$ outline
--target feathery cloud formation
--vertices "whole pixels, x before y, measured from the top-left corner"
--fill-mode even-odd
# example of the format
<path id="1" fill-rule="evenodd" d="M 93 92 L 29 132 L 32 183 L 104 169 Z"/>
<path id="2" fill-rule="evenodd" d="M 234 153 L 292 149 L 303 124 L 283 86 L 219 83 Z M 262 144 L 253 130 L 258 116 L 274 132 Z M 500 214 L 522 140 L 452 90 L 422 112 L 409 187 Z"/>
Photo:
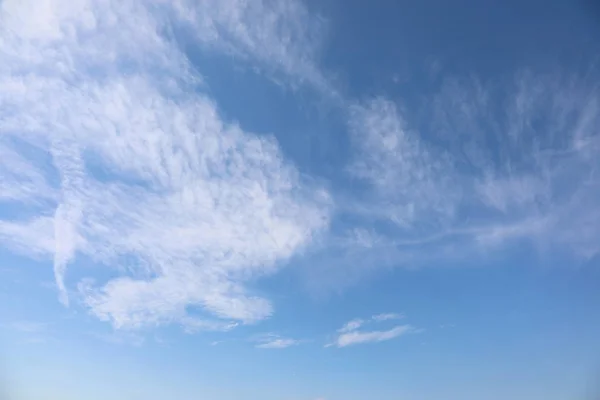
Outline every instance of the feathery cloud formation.
<path id="1" fill-rule="evenodd" d="M 565 251 L 585 261 L 600 252 L 599 112 L 599 88 L 576 76 L 520 74 L 504 85 L 486 85 L 477 80 L 445 80 L 438 92 L 428 97 L 419 113 L 406 113 L 401 104 L 384 97 L 356 99 L 341 96 L 318 63 L 325 22 L 308 12 L 300 1 L 194 1 L 6 0 L 0 3 L 0 50 L 4 56 L 0 72 L 0 203 L 12 212 L 0 214 L 0 242 L 11 250 L 40 259 L 52 259 L 61 301 L 67 305 L 74 293 L 98 317 L 124 329 L 176 322 L 189 332 L 204 330 L 228 331 L 239 323 L 252 323 L 272 315 L 272 302 L 253 293 L 248 281 L 277 271 L 285 262 L 323 238 L 315 256 L 328 262 L 326 271 L 319 266 L 319 280 L 338 266 L 343 276 L 378 266 L 402 266 L 436 258 L 464 257 L 481 248 L 492 250 L 517 240 L 527 240 L 538 248 Z M 202 79 L 176 40 L 182 35 L 206 51 L 215 51 L 258 67 L 268 76 L 291 85 L 305 84 L 336 100 L 345 115 L 353 149 L 347 167 L 349 183 L 361 182 L 369 188 L 362 193 L 329 193 L 302 178 L 267 132 L 250 132 L 223 117 L 213 99 L 204 93 Z M 366 321 L 356 320 L 340 330 L 344 343 L 375 341 L 407 332 L 402 330 L 356 332 Z M 69 282 L 69 269 L 76 261 L 105 267 L 104 279 Z M 330 221 L 349 213 L 354 224 L 344 231 L 332 230 Z M 398 319 L 387 314 L 378 321 Z"/>
<path id="2" fill-rule="evenodd" d="M 353 211 L 368 218 L 393 223 L 391 227 L 361 235 L 361 240 L 354 241 L 355 245 L 367 244 L 369 248 L 390 248 L 404 252 L 408 259 L 424 245 L 437 247 L 443 255 L 450 244 L 465 255 L 475 246 L 490 249 L 519 240 L 527 240 L 542 249 L 554 246 L 582 259 L 593 257 L 600 249 L 594 238 L 598 236 L 600 182 L 596 172 L 599 166 L 600 96 L 598 88 L 577 77 L 539 76 L 524 73 L 499 88 L 488 87 L 475 80 L 446 82 L 437 94 L 423 105 L 423 111 L 414 115 L 403 113 L 395 103 L 382 98 L 373 99 L 352 107 L 350 123 L 357 152 L 350 172 L 373 187 L 373 193 L 355 204 Z"/>
<path id="3" fill-rule="evenodd" d="M 185 55 L 161 33 L 169 25 L 160 16 L 164 6 L 176 14 L 186 3 L 150 3 L 138 1 L 48 0 L 41 4 L 9 0 L 0 5 L 0 49 L 6 56 L 0 71 L 0 88 L 4 94 L 0 106 L 0 153 L 5 161 L 0 170 L 1 202 L 30 206 L 0 223 L 0 237 L 5 245 L 28 255 L 52 257 L 61 300 L 68 304 L 67 267 L 78 257 L 112 268 L 117 277 L 104 282 L 85 280 L 78 284 L 79 294 L 92 313 L 117 327 L 132 328 L 179 321 L 190 329 L 215 328 L 214 323 L 189 319 L 187 308 L 196 305 L 215 317 L 250 323 L 271 315 L 271 302 L 248 291 L 244 284 L 247 279 L 276 271 L 280 263 L 311 242 L 312 237 L 328 226 L 330 199 L 325 191 L 303 183 L 294 166 L 284 160 L 273 137 L 255 134 L 221 118 L 215 102 L 201 93 L 200 77 L 193 73 Z M 279 59 L 286 72 L 296 55 L 286 43 L 289 35 L 275 35 L 289 26 L 272 19 L 274 26 L 252 25 L 238 14 L 238 2 L 214 2 L 212 26 L 229 28 L 235 40 L 226 47 L 232 50 L 238 42 L 251 49 L 280 49 L 260 55 L 261 60 Z M 199 29 L 199 39 L 212 42 L 211 32 Z M 272 11 L 296 13 L 279 4 Z M 259 4 L 246 11 L 261 14 Z M 273 38 L 263 37 L 266 28 Z"/>

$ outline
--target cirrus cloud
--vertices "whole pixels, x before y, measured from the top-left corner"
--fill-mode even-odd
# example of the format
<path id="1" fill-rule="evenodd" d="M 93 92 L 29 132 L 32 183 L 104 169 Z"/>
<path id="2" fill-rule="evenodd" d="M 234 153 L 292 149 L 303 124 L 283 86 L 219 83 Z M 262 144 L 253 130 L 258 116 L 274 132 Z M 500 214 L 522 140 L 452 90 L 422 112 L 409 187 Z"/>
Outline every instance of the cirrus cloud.
<path id="1" fill-rule="evenodd" d="M 253 341 L 257 343 L 254 347 L 261 349 L 284 349 L 289 347 L 296 346 L 303 342 L 300 340 L 289 338 L 285 338 L 273 333 L 259 335 L 251 339 Z"/>
<path id="2" fill-rule="evenodd" d="M 337 103 L 346 117 L 352 151 L 348 158 L 348 187 L 359 181 L 370 190 L 329 193 L 301 175 L 269 132 L 251 132 L 225 117 L 203 86 L 203 78 L 190 63 L 178 40 L 182 35 L 205 51 L 215 51 L 265 71 L 277 80 L 284 76 L 287 84 L 304 83 L 326 94 L 341 97 L 318 64 L 324 22 L 298 1 L 214 1 L 6 0 L 0 3 L 0 91 L 0 201 L 10 212 L 0 214 L 0 242 L 11 250 L 40 259 L 51 259 L 61 301 L 67 305 L 76 286 L 78 299 L 97 317 L 123 329 L 177 322 L 190 332 L 201 330 L 227 331 L 239 323 L 252 323 L 271 316 L 274 307 L 267 297 L 252 290 L 253 279 L 277 272 L 289 259 L 309 248 L 316 238 L 325 238 L 316 252 L 315 274 L 321 283 L 338 268 L 334 281 L 355 279 L 374 266 L 401 266 L 454 256 L 462 258 L 480 248 L 492 250 L 517 240 L 526 240 L 541 248 L 563 249 L 585 260 L 597 255 L 600 220 L 599 140 L 600 92 L 583 79 L 520 74 L 502 89 L 473 80 L 447 79 L 417 113 L 406 113 L 399 103 L 383 96 L 359 99 L 346 98 Z M 350 322 L 338 332 L 346 345 L 393 338 L 410 330 L 406 325 L 386 331 L 357 332 L 366 323 L 399 319 L 399 314 L 386 314 Z M 69 282 L 69 272 L 79 262 L 104 268 L 95 278 Z M 351 226 L 331 224 L 350 216 Z M 272 346 L 289 344 L 282 339 Z"/>
<path id="3" fill-rule="evenodd" d="M 366 325 L 372 323 L 382 323 L 403 318 L 402 314 L 392 313 L 383 313 L 374 315 L 367 320 L 361 319 L 354 319 L 346 323 L 342 328 L 338 329 L 337 334 L 333 342 L 326 345 L 325 347 L 335 346 L 339 348 L 360 344 L 387 341 L 408 333 L 414 333 L 419 331 L 410 325 L 398 325 L 386 330 L 359 330 Z"/>
<path id="4" fill-rule="evenodd" d="M 249 132 L 222 117 L 215 103 L 201 92 L 201 77 L 192 71 L 184 54 L 162 32 L 170 22 L 160 18 L 160 7 L 169 7 L 164 3 L 81 0 L 74 2 L 48 0 L 40 4 L 9 0 L 0 4 L 0 49 L 6 58 L 0 69 L 0 151 L 6 161 L 0 169 L 1 201 L 12 206 L 25 205 L 17 215 L 0 221 L 0 237 L 4 244 L 27 254 L 52 257 L 61 300 L 68 304 L 68 267 L 83 259 L 108 268 L 114 277 L 105 281 L 84 280 L 77 284 L 80 298 L 99 319 L 110 321 L 115 327 L 130 328 L 180 321 L 190 329 L 228 329 L 190 319 L 187 309 L 195 305 L 216 317 L 249 323 L 268 317 L 273 311 L 269 300 L 253 293 L 244 283 L 255 277 L 275 272 L 284 261 L 309 244 L 329 223 L 330 195 L 302 179 L 293 165 L 284 159 L 273 136 Z M 244 44 L 258 33 L 238 31 L 249 22 L 225 15 L 227 4 L 219 2 L 223 10 L 214 10 L 215 20 L 239 33 L 235 42 Z M 282 55 L 268 53 L 262 58 Z"/>

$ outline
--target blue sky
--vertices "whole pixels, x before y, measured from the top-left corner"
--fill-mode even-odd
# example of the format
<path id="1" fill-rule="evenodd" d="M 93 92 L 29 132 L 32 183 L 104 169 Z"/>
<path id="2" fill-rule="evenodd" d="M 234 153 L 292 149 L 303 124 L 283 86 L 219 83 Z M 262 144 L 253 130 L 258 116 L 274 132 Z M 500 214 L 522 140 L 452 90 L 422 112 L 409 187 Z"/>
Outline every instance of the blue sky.
<path id="1" fill-rule="evenodd" d="M 427 1 L 173 0 L 1 0 L 0 11 L 0 397 L 18 400 L 59 399 L 345 400 L 532 399 L 557 400 L 591 397 L 599 377 L 600 357 L 600 8 L 591 1 Z"/>

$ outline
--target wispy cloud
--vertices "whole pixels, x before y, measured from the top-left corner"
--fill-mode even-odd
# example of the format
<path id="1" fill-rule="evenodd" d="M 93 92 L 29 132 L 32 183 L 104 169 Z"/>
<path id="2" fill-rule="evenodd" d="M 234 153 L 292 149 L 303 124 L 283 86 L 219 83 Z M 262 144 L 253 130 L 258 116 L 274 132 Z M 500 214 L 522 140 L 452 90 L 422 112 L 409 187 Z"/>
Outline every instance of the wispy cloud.
<path id="1" fill-rule="evenodd" d="M 342 328 L 338 329 L 337 334 L 333 342 L 326 345 L 326 347 L 336 346 L 341 347 L 365 343 L 386 341 L 407 333 L 419 331 L 410 325 L 399 325 L 387 330 L 359 330 L 368 324 L 373 323 L 378 324 L 403 318 L 403 314 L 393 313 L 383 313 L 374 315 L 367 320 L 361 319 L 355 319 L 346 323 Z"/>
<path id="2" fill-rule="evenodd" d="M 371 217 L 391 220 L 400 228 L 410 234 L 417 233 L 425 228 L 434 217 L 438 224 L 453 217 L 455 210 L 454 201 L 461 194 L 455 190 L 452 177 L 447 171 L 451 166 L 450 162 L 444 154 L 426 146 L 419 138 L 417 132 L 411 130 L 394 103 L 383 98 L 377 98 L 352 106 L 349 124 L 358 155 L 350 169 L 353 175 L 370 183 L 373 188 L 373 194 L 362 200 L 369 205 L 355 210 L 360 213 L 365 212 Z"/>
<path id="3" fill-rule="evenodd" d="M 0 221 L 0 241 L 28 255 L 53 257 L 56 281 L 62 302 L 68 303 L 68 268 L 82 255 L 115 270 L 119 277 L 103 282 L 84 280 L 78 285 L 80 296 L 93 314 L 117 327 L 131 328 L 179 321 L 192 330 L 205 323 L 190 322 L 185 309 L 192 304 L 219 318 L 249 323 L 268 317 L 273 312 L 269 300 L 253 294 L 244 282 L 253 277 L 272 273 L 328 226 L 330 202 L 327 192 L 304 183 L 293 165 L 285 160 L 272 136 L 257 135 L 223 119 L 212 100 L 197 90 L 201 77 L 194 72 L 180 48 L 162 35 L 168 25 L 161 6 L 183 18 L 186 14 L 203 41 L 270 60 L 278 59 L 286 73 L 315 78 L 309 67 L 299 67 L 306 50 L 287 43 L 303 36 L 303 23 L 281 24 L 302 12 L 301 3 L 288 2 L 248 5 L 233 1 L 198 5 L 184 2 L 162 3 L 157 9 L 139 1 L 47 1 L 42 8 L 33 2 L 8 0 L 0 5 L 0 50 L 5 56 L 0 71 L 0 89 L 5 94 L 0 101 L 0 152 L 10 155 L 0 170 L 3 201 L 31 205 L 14 219 Z M 230 33 L 218 38 L 210 36 L 226 27 Z"/>
<path id="4" fill-rule="evenodd" d="M 270 300 L 253 292 L 250 280 L 277 272 L 287 261 L 324 236 L 321 259 L 329 261 L 328 270 L 318 270 L 320 282 L 340 264 L 338 281 L 360 276 L 360 272 L 380 266 L 419 264 L 419 260 L 469 254 L 475 248 L 493 249 L 515 240 L 527 240 L 542 248 L 563 249 L 585 259 L 600 252 L 600 156 L 600 94 L 597 86 L 576 77 L 521 75 L 503 85 L 486 85 L 476 80 L 445 80 L 438 93 L 427 99 L 419 113 L 406 113 L 401 104 L 384 97 L 340 100 L 351 139 L 352 154 L 348 163 L 348 178 L 366 185 L 369 190 L 333 195 L 303 178 L 268 132 L 252 132 L 223 117 L 215 101 L 203 91 L 203 79 L 175 39 L 183 36 L 204 50 L 221 52 L 293 85 L 303 82 L 327 95 L 341 96 L 318 63 L 325 21 L 310 13 L 302 1 L 182 0 L 171 1 L 109 0 L 7 0 L 0 2 L 0 91 L 0 202 L 20 211 L 0 216 L 0 243 L 12 250 L 33 257 L 51 260 L 61 301 L 67 305 L 73 288 L 92 314 L 120 328 L 136 328 L 167 323 L 181 324 L 188 332 L 231 329 L 235 324 L 256 322 L 274 313 Z M 363 342 L 399 334 L 400 330 L 357 332 L 364 324 L 400 318 L 384 313 L 369 320 L 353 320 L 338 333 Z M 111 280 L 70 282 L 69 271 L 83 257 L 110 270 Z M 330 230 L 330 219 L 349 213 L 354 223 L 342 232 Z M 201 318 L 191 317 L 189 307 L 201 308 Z M 279 337 L 273 346 L 290 344 Z"/>
<path id="5" fill-rule="evenodd" d="M 357 329 L 361 327 L 365 322 L 364 320 L 360 319 L 355 319 L 346 323 L 343 327 L 338 330 L 338 332 L 342 333 L 352 331 Z"/>
<path id="6" fill-rule="evenodd" d="M 267 349 L 282 349 L 298 345 L 303 342 L 300 340 L 280 337 L 278 334 L 270 334 L 260 335 L 250 339 L 258 344 L 255 345 L 256 348 Z"/>
<path id="7" fill-rule="evenodd" d="M 236 322 L 230 322 L 219 320 L 209 320 L 201 319 L 190 317 L 184 317 L 181 321 L 183 328 L 186 333 L 193 334 L 202 331 L 217 331 L 226 332 L 235 328 L 239 324 Z"/>
<path id="8" fill-rule="evenodd" d="M 7 325 L 8 327 L 15 331 L 26 334 L 38 334 L 46 332 L 48 328 L 48 324 L 44 323 L 29 321 L 17 321 Z"/>
<path id="9" fill-rule="evenodd" d="M 272 340 L 265 343 L 263 343 L 256 345 L 257 348 L 268 349 L 281 349 L 297 345 L 301 342 L 300 341 L 292 339 L 272 339 Z"/>
<path id="10" fill-rule="evenodd" d="M 403 315 L 396 313 L 380 313 L 382 314 L 377 314 L 368 319 L 361 319 L 357 318 L 347 322 L 343 327 L 338 330 L 339 333 L 345 333 L 357 330 L 367 324 L 374 322 L 382 322 L 391 320 L 395 320 L 403 318 Z"/>
<path id="11" fill-rule="evenodd" d="M 403 314 L 393 313 L 381 313 L 383 314 L 378 314 L 373 316 L 372 319 L 375 321 L 379 322 L 391 320 L 395 320 L 403 318 Z"/>
<path id="12" fill-rule="evenodd" d="M 260 0 L 251 2 L 240 0 L 212 0 L 199 2 L 188 0 L 177 0 L 174 4 L 175 13 L 181 21 L 187 22 L 194 37 L 201 46 L 211 49 L 217 49 L 244 60 L 250 60 L 267 72 L 287 76 L 286 81 L 305 83 L 317 89 L 326 96 L 338 96 L 336 89 L 326 77 L 322 69 L 317 65 L 324 35 L 325 25 L 324 19 L 310 13 L 304 3 L 298 0 Z"/>
<path id="13" fill-rule="evenodd" d="M 403 325 L 401 326 L 397 326 L 388 330 L 378 331 L 354 331 L 341 334 L 336 339 L 334 344 L 338 347 L 345 347 L 353 345 L 375 342 L 378 342 L 390 340 L 414 330 L 410 325 Z"/>
<path id="14" fill-rule="evenodd" d="M 355 105 L 350 119 L 357 155 L 351 169 L 352 174 L 372 186 L 373 193 L 351 204 L 355 213 L 395 224 L 395 229 L 371 230 L 369 237 L 378 237 L 376 241 L 355 241 L 355 245 L 391 252 L 399 250 L 409 259 L 424 246 L 442 248 L 452 242 L 456 254 L 470 254 L 472 246 L 484 246 L 489 249 L 519 240 L 527 240 L 541 249 L 559 249 L 585 259 L 597 254 L 600 248 L 592 238 L 600 234 L 596 223 L 600 213 L 600 180 L 597 173 L 599 160 L 600 94 L 597 87 L 573 76 L 538 77 L 532 74 L 518 74 L 514 81 L 493 88 L 482 84 L 475 79 L 465 81 L 447 80 L 433 100 L 428 100 L 415 115 L 404 113 L 399 105 L 383 98 L 377 98 Z"/>
<path id="15" fill-rule="evenodd" d="M 15 322 L 4 324 L 4 327 L 18 334 L 20 342 L 30 344 L 43 344 L 48 342 L 52 337 L 50 327 L 51 324 L 33 321 L 15 321 Z"/>

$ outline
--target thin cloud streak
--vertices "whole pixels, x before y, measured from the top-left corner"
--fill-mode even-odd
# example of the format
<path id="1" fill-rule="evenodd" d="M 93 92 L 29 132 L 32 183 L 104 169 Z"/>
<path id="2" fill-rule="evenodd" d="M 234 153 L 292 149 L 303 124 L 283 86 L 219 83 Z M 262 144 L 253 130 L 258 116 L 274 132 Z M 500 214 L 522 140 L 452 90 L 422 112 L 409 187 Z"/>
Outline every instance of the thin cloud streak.
<path id="1" fill-rule="evenodd" d="M 391 313 L 383 313 L 381 314 L 373 315 L 372 320 L 379 322 L 393 320 L 395 320 L 403 318 L 403 314 Z"/>
<path id="2" fill-rule="evenodd" d="M 283 349 L 301 344 L 304 341 L 290 338 L 285 338 L 273 333 L 268 333 L 270 334 L 258 335 L 250 340 L 257 343 L 254 347 L 261 349 Z"/>
<path id="3" fill-rule="evenodd" d="M 379 342 L 390 340 L 415 330 L 411 325 L 400 325 L 402 326 L 397 326 L 388 330 L 378 331 L 354 331 L 342 334 L 337 337 L 334 343 L 339 348 L 355 345 L 368 343 Z"/>
<path id="4" fill-rule="evenodd" d="M 378 342 L 390 340 L 407 333 L 415 333 L 419 331 L 410 325 L 399 325 L 387 330 L 372 330 L 364 331 L 359 329 L 370 323 L 375 324 L 379 324 L 403 318 L 403 315 L 395 313 L 384 313 L 373 315 L 369 320 L 358 319 L 354 319 L 346 323 L 342 328 L 338 329 L 337 334 L 334 341 L 324 346 L 329 347 L 334 346 L 340 348 L 360 344 Z"/>
<path id="5" fill-rule="evenodd" d="M 266 349 L 282 349 L 297 345 L 301 342 L 300 341 L 292 339 L 274 339 L 268 342 L 256 345 L 257 348 Z"/>

